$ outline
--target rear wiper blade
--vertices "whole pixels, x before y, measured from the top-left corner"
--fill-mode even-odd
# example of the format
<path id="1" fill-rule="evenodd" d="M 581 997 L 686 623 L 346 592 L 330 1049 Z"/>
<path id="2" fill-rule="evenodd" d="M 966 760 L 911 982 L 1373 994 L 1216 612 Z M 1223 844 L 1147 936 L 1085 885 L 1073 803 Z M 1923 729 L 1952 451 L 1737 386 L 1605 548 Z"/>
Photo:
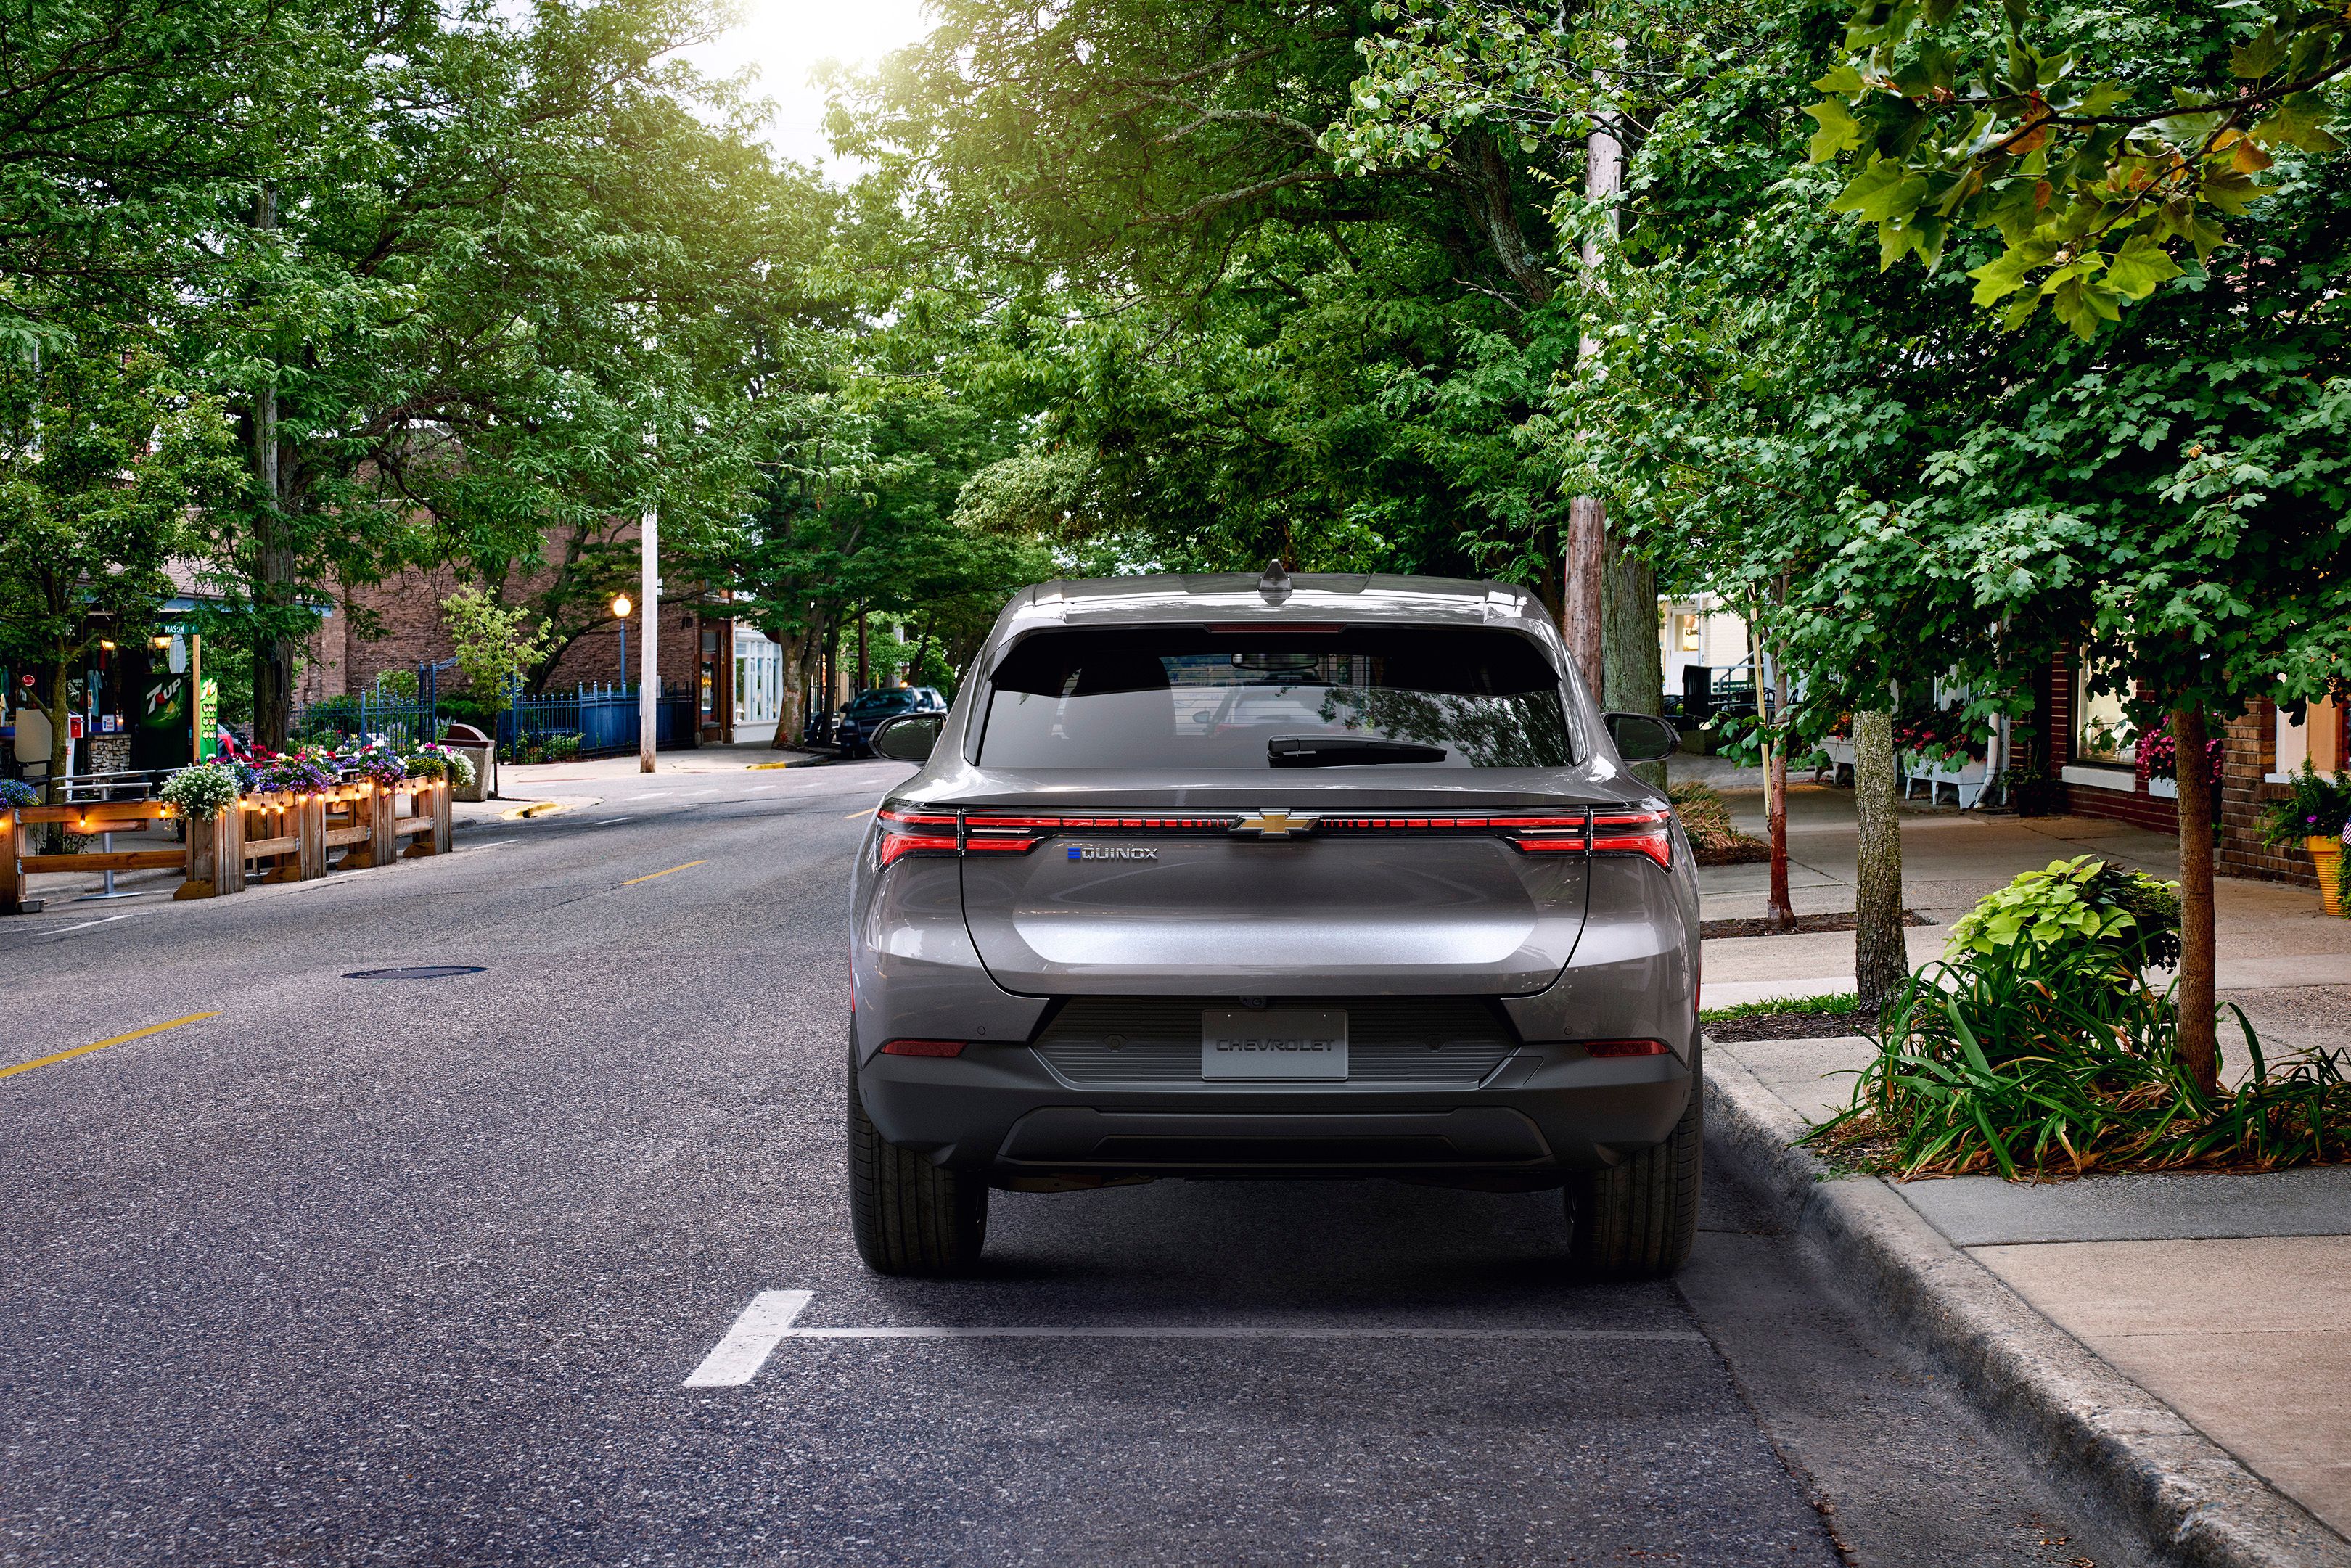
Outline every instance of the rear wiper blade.
<path id="1" fill-rule="evenodd" d="M 1299 768 L 1393 764 L 1420 764 L 1442 762 L 1448 753 L 1442 747 L 1383 738 L 1340 737 L 1290 737 L 1270 739 L 1268 747 L 1270 766 Z"/>

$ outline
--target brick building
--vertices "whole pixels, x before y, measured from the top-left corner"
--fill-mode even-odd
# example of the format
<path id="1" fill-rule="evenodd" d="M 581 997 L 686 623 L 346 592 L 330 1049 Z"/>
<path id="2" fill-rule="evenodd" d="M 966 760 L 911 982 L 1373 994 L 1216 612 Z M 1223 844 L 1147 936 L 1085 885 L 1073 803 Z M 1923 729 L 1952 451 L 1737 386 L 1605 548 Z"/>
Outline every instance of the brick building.
<path id="1" fill-rule="evenodd" d="M 334 592 L 332 612 L 323 618 L 308 642 L 296 696 L 299 704 L 366 690 L 381 674 L 450 659 L 455 653 L 439 606 L 465 581 L 451 566 L 408 570 L 379 583 L 346 586 Z M 725 610 L 724 591 L 713 591 L 695 602 L 666 602 L 659 607 L 659 663 L 664 688 L 696 694 L 702 740 L 720 744 L 735 738 L 737 631 Z M 559 693 L 582 685 L 622 684 L 622 625 L 609 619 L 579 631 L 562 651 L 541 689 Z M 562 566 L 552 563 L 510 579 L 497 597 L 508 605 L 530 603 L 554 585 Z M 627 626 L 626 682 L 634 682 L 641 665 L 643 610 L 633 608 Z M 637 526 L 632 521 L 612 530 L 613 543 L 633 542 Z M 548 554 L 560 561 L 563 553 L 551 548 Z"/>
<path id="2" fill-rule="evenodd" d="M 2283 793 L 2284 780 L 2307 759 L 2323 774 L 2346 768 L 2346 704 L 2335 702 L 2311 703 L 2301 718 L 2264 699 L 2225 725 L 2217 815 L 2220 826 L 2216 869 L 2224 874 L 2315 884 L 2315 873 L 2307 854 L 2296 848 L 2268 845 L 2261 837 L 2261 817 L 2267 803 Z M 2120 695 L 2090 696 L 2083 673 L 2069 652 L 2055 659 L 2038 697 L 2036 719 L 2049 747 L 2049 771 L 2060 779 L 2066 810 L 2076 814 L 2120 820 L 2152 830 L 2177 833 L 2176 787 L 2171 779 L 2150 778 L 2126 724 Z"/>

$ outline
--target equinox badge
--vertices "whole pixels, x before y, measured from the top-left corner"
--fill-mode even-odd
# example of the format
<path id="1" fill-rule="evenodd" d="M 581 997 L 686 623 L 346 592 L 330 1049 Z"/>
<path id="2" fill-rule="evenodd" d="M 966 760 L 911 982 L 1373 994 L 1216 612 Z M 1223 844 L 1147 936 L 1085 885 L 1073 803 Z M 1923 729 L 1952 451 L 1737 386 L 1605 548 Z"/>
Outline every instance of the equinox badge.
<path id="1" fill-rule="evenodd" d="M 1086 845 L 1071 845 L 1067 856 L 1070 861 L 1090 860 L 1113 860 L 1143 861 L 1156 860 L 1158 853 L 1157 848 L 1147 847 Z"/>

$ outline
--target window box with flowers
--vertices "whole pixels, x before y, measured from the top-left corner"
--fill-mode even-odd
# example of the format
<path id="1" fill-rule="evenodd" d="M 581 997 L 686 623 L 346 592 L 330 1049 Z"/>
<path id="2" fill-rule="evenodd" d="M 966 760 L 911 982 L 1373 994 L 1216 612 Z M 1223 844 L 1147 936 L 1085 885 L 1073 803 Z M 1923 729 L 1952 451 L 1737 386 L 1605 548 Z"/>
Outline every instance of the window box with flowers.
<path id="1" fill-rule="evenodd" d="M 2177 800 L 2177 747 L 2168 729 L 2168 719 L 2142 735 L 2137 750 L 2136 767 L 2138 779 L 2146 785 L 2146 792 L 2152 798 Z M 2208 779 L 2219 779 L 2224 749 L 2224 739 L 2215 737 L 2207 740 Z"/>

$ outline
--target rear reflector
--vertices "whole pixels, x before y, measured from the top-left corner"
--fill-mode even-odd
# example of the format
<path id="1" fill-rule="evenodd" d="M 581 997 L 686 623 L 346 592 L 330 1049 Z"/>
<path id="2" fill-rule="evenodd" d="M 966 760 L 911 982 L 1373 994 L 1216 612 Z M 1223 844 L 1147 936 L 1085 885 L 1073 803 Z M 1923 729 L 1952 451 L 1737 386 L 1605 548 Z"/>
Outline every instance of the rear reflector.
<path id="1" fill-rule="evenodd" d="M 890 1040 L 882 1047 L 882 1053 L 900 1056 L 945 1058 L 959 1056 L 967 1043 L 960 1040 L 947 1040 L 903 1039 Z"/>
<path id="2" fill-rule="evenodd" d="M 1654 1040 L 1593 1040 L 1582 1042 L 1589 1054 L 1593 1057 L 1635 1057 L 1668 1054 L 1670 1050 L 1664 1041 Z"/>

